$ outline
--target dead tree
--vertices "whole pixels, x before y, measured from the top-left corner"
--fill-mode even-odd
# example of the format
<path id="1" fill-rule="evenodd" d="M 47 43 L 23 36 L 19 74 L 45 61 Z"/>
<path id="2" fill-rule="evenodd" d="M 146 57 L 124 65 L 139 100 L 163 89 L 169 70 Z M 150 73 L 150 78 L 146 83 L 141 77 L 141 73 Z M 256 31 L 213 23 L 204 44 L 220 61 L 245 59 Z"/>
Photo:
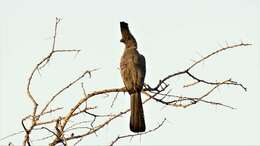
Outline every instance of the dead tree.
<path id="1" fill-rule="evenodd" d="M 95 97 L 99 95 L 103 95 L 115 93 L 115 97 L 111 99 L 112 107 L 117 97 L 118 93 L 125 92 L 127 91 L 124 87 L 99 90 L 86 93 L 83 82 L 81 86 L 83 93 L 82 97 L 68 109 L 64 109 L 64 107 L 59 107 L 59 105 L 51 105 L 55 99 L 72 86 L 80 82 L 80 80 L 87 76 L 91 77 L 97 69 L 86 70 L 76 78 L 58 91 L 58 92 L 47 98 L 49 99 L 47 103 L 39 103 L 37 97 L 32 94 L 31 88 L 33 80 L 35 77 L 36 72 L 42 70 L 54 56 L 54 54 L 59 54 L 67 52 L 75 53 L 79 53 L 81 50 L 60 50 L 55 48 L 56 33 L 61 19 L 56 18 L 56 20 L 53 38 L 53 44 L 49 54 L 36 64 L 28 78 L 27 89 L 27 94 L 32 103 L 32 112 L 21 120 L 23 131 L 14 134 L 17 134 L 19 133 L 24 135 L 22 145 L 25 146 L 35 145 L 39 141 L 47 140 L 49 145 L 49 146 L 53 146 L 58 144 L 69 145 L 67 144 L 73 140 L 75 146 L 76 145 L 85 138 L 91 135 L 95 134 L 107 125 L 130 111 L 130 109 L 125 109 L 118 113 L 98 114 L 93 113 L 92 110 L 96 109 L 99 107 L 89 105 L 88 102 L 90 99 L 95 100 Z M 143 104 L 153 100 L 164 105 L 177 108 L 186 108 L 201 102 L 213 105 L 221 106 L 233 109 L 234 107 L 221 103 L 207 100 L 207 97 L 219 87 L 229 85 L 239 87 L 245 91 L 248 90 L 243 85 L 228 78 L 225 80 L 212 82 L 198 77 L 191 72 L 196 66 L 209 59 L 213 56 L 231 49 L 245 46 L 249 46 L 252 44 L 241 42 L 239 44 L 227 45 L 205 56 L 191 64 L 189 67 L 181 71 L 173 73 L 159 80 L 156 85 L 151 85 L 145 84 L 142 93 L 145 98 Z M 182 85 L 186 88 L 201 84 L 207 85 L 210 89 L 199 96 L 195 97 L 191 97 L 172 94 L 168 88 L 170 84 L 166 83 L 170 80 L 183 75 L 185 75 L 192 80 L 190 84 Z M 153 132 L 162 126 L 166 119 L 162 119 L 162 122 L 152 129 L 148 129 L 144 132 L 132 134 L 128 134 L 117 136 L 115 133 L 115 139 L 111 141 L 111 145 L 115 144 L 116 142 L 125 138 L 131 138 L 140 135 L 144 135 Z M 72 124 L 70 122 L 72 118 L 76 119 L 81 115 L 88 115 L 88 121 L 78 121 Z M 62 110 L 67 112 L 63 115 L 58 115 L 54 118 L 41 118 L 52 113 L 55 113 Z M 44 131 L 49 133 L 49 135 L 44 135 L 36 140 L 32 141 L 32 132 L 41 134 Z M 88 124 L 88 126 L 82 126 L 82 124 Z M 5 137 L 4 139 L 14 135 L 13 133 L 12 135 Z M 85 129 L 82 131 L 78 130 L 80 129 Z"/>

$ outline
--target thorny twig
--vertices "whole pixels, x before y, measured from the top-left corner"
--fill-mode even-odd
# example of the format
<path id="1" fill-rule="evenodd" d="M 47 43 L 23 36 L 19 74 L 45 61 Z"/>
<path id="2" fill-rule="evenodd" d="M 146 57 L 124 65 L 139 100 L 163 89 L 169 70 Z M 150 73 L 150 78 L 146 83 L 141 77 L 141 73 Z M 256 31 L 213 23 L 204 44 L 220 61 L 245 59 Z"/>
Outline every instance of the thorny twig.
<path id="1" fill-rule="evenodd" d="M 158 95 L 162 95 L 165 97 L 174 97 L 168 93 L 166 94 L 162 94 L 162 91 L 166 90 L 167 86 L 169 85 L 165 82 L 168 81 L 168 80 L 178 76 L 186 74 L 194 80 L 196 80 L 192 83 L 187 85 L 184 85 L 184 87 L 190 87 L 195 85 L 199 83 L 205 83 L 203 84 L 214 86 L 212 89 L 205 94 L 200 97 L 204 97 L 203 98 L 209 95 L 214 90 L 220 86 L 223 85 L 231 85 L 238 86 L 247 91 L 247 88 L 245 87 L 241 84 L 234 81 L 230 79 L 220 82 L 213 82 L 200 79 L 192 74 L 190 70 L 200 63 L 213 56 L 223 51 L 234 48 L 244 46 L 248 46 L 252 44 L 250 44 L 241 42 L 240 44 L 231 45 L 226 47 L 221 48 L 213 52 L 199 60 L 194 62 L 192 65 L 185 70 L 169 75 L 161 80 L 159 80 L 159 83 L 153 88 L 148 85 L 145 86 L 145 90 L 147 90 L 154 94 L 152 96 L 154 100 L 163 104 L 178 107 L 183 107 L 185 108 L 189 106 L 197 103 L 200 101 L 206 103 L 218 105 L 226 107 L 233 109 L 235 109 L 236 108 L 221 103 L 204 100 L 202 100 L 202 98 L 196 98 L 180 96 L 173 96 L 177 98 L 177 99 L 170 101 L 166 101 L 162 99 L 154 98 L 154 97 Z M 192 101 L 188 104 L 184 104 L 180 103 L 183 101 Z M 165 84 L 164 85 L 164 86 L 161 85 Z"/>
<path id="2" fill-rule="evenodd" d="M 114 103 L 116 100 L 118 96 L 119 92 L 117 92 L 112 102 L 110 107 L 112 108 L 114 104 Z"/>
<path id="3" fill-rule="evenodd" d="M 53 134 L 49 137 L 55 136 L 54 140 L 50 142 L 49 146 L 53 146 L 59 143 L 66 145 L 68 141 L 73 140 L 78 140 L 75 144 L 79 143 L 83 138 L 89 135 L 94 134 L 105 126 L 114 120 L 129 112 L 131 109 L 126 109 L 116 114 L 106 114 L 102 115 L 98 114 L 94 114 L 87 110 L 96 109 L 98 106 L 92 107 L 88 107 L 87 104 L 83 110 L 78 111 L 83 103 L 87 103 L 87 100 L 94 97 L 98 95 L 113 93 L 117 93 L 113 101 L 111 106 L 113 106 L 118 94 L 121 92 L 126 92 L 126 89 L 124 87 L 120 88 L 105 89 L 88 93 L 84 90 L 83 82 L 81 87 L 83 91 L 84 96 L 75 104 L 68 111 L 65 115 L 46 120 L 42 120 L 41 117 L 47 114 L 53 113 L 59 110 L 61 110 L 64 108 L 60 108 L 47 110 L 56 97 L 69 88 L 81 79 L 88 73 L 91 78 L 91 73 L 96 70 L 88 70 L 66 86 L 58 91 L 57 93 L 50 97 L 48 102 L 44 105 L 40 105 L 44 108 L 40 112 L 36 109 L 38 109 L 37 97 L 32 94 L 31 89 L 31 83 L 33 79 L 35 72 L 40 70 L 46 66 L 50 61 L 54 53 L 58 53 L 73 52 L 79 53 L 80 50 L 73 49 L 69 50 L 59 50 L 55 49 L 56 40 L 58 25 L 61 19 L 60 18 L 56 18 L 54 33 L 53 38 L 53 43 L 52 48 L 50 53 L 45 57 L 35 66 L 30 75 L 28 80 L 27 87 L 27 94 L 29 98 L 33 104 L 33 109 L 32 114 L 28 115 L 22 119 L 22 126 L 24 130 L 24 135 L 23 146 L 31 146 L 30 140 L 30 136 L 32 131 L 38 129 L 34 127 L 42 126 L 44 130 L 47 130 Z M 208 96 L 216 89 L 220 86 L 227 85 L 231 85 L 238 86 L 242 88 L 246 91 L 246 87 L 241 84 L 234 81 L 230 79 L 219 82 L 213 82 L 204 80 L 197 77 L 191 72 L 192 69 L 202 62 L 215 55 L 227 50 L 234 48 L 252 45 L 250 44 L 241 42 L 241 43 L 233 45 L 227 45 L 213 52 L 197 61 L 195 61 L 186 69 L 182 71 L 171 74 L 162 79 L 153 87 L 147 84 L 145 86 L 142 93 L 149 97 L 142 103 L 144 104 L 152 99 L 162 104 L 177 107 L 188 107 L 199 102 L 200 102 L 232 108 L 233 110 L 233 107 L 220 103 L 206 100 L 204 99 Z M 192 83 L 184 86 L 185 87 L 191 87 L 197 84 L 201 83 L 206 85 L 213 86 L 210 90 L 198 97 L 189 97 L 174 95 L 170 94 L 170 90 L 167 90 L 170 84 L 167 83 L 169 80 L 182 75 L 186 75 L 194 81 Z M 88 128 L 88 126 L 80 126 L 76 127 L 78 124 L 70 125 L 67 124 L 71 121 L 71 118 L 80 115 L 84 113 L 94 117 L 92 121 L 89 121 L 91 128 Z M 162 126 L 165 120 L 155 128 L 151 130 L 141 133 L 125 135 L 117 137 L 114 141 L 113 140 L 111 146 L 120 139 L 146 134 L 152 132 L 156 130 Z M 87 130 L 82 133 L 77 133 L 77 128 L 86 128 Z M 101 123 L 95 122 L 97 117 L 106 119 Z M 26 125 L 24 121 L 30 119 L 30 126 Z M 53 125 L 54 127 L 50 128 L 44 127 L 48 125 Z M 72 131 L 71 135 L 66 135 L 67 131 Z M 167 97 L 176 99 L 170 100 L 166 100 L 166 96 Z M 182 104 L 183 101 L 189 101 L 189 103 Z M 158 96 L 163 96 L 159 99 Z M 79 120 L 78 123 L 82 123 Z"/>
<path id="4" fill-rule="evenodd" d="M 127 138 L 131 138 L 131 139 L 136 136 L 139 136 L 144 135 L 157 130 L 158 129 L 163 125 L 166 120 L 166 118 L 164 118 L 164 120 L 158 125 L 156 127 L 145 132 L 138 133 L 134 134 L 130 134 L 119 136 L 114 140 L 113 139 L 112 143 L 109 145 L 112 146 L 118 141 L 121 139 Z"/>
<path id="5" fill-rule="evenodd" d="M 30 100 L 32 101 L 33 105 L 33 110 L 31 115 L 29 115 L 33 118 L 31 120 L 31 124 L 28 129 L 26 127 L 24 123 L 24 122 L 29 116 L 26 116 L 28 117 L 22 119 L 22 125 L 24 129 L 25 133 L 24 139 L 23 142 L 23 146 L 27 145 L 31 145 L 30 142 L 30 134 L 34 127 L 37 126 L 37 123 L 40 117 L 46 113 L 46 110 L 48 106 L 53 99 L 61 93 L 59 92 L 53 96 L 52 100 L 44 107 L 47 107 L 43 109 L 38 116 L 36 116 L 37 114 L 38 103 L 37 102 L 35 96 L 34 97 L 31 91 L 31 83 L 34 75 L 37 70 L 39 71 L 41 69 L 49 62 L 53 54 L 57 53 L 68 52 L 78 52 L 81 50 L 55 50 L 55 47 L 56 37 L 58 25 L 61 19 L 60 18 L 56 18 L 54 34 L 53 39 L 53 45 L 50 53 L 37 64 L 34 68 L 29 77 L 27 85 L 27 94 Z M 69 86 L 70 86 L 76 82 L 71 82 L 73 83 L 68 85 Z M 63 92 L 66 88 L 65 86 L 65 88 L 60 91 Z M 51 113 L 56 111 L 51 111 L 53 112 L 47 112 L 47 113 Z"/>
<path id="6" fill-rule="evenodd" d="M 84 137 L 95 133 L 101 129 L 106 125 L 107 125 L 114 120 L 119 117 L 120 117 L 125 114 L 129 112 L 130 110 L 131 109 L 127 109 L 123 111 L 118 113 L 119 114 L 116 114 L 112 117 L 110 117 L 102 123 L 98 125 L 86 132 L 81 134 L 70 136 L 72 137 L 67 137 L 66 140 L 68 141 L 74 139 L 79 139 Z M 51 143 L 50 145 L 54 145 L 60 142 L 59 141 L 56 137 L 56 140 Z M 153 98 L 148 97 L 150 98 L 147 98 L 147 99 L 143 101 L 143 105 L 144 104 L 152 99 Z M 109 91 L 113 92 L 111 91 L 115 89 L 113 89 Z M 123 89 L 125 88 L 120 88 Z M 116 92 L 118 91 L 113 91 Z"/>

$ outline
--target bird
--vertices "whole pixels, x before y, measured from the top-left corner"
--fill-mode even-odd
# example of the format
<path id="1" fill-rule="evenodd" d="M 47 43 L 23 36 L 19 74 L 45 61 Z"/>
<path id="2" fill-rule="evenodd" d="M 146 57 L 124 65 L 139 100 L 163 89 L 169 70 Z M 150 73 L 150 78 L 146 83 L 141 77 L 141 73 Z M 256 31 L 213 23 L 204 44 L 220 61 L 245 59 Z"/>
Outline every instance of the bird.
<path id="1" fill-rule="evenodd" d="M 146 128 L 143 107 L 141 97 L 141 93 L 144 83 L 146 71 L 146 64 L 145 57 L 137 51 L 137 43 L 134 37 L 131 33 L 128 26 L 128 23 L 122 21 L 120 24 L 122 39 L 119 41 L 125 44 L 125 46 L 124 51 L 120 61 L 120 71 L 123 82 L 127 91 L 130 95 L 130 130 L 137 133 L 140 132 L 144 132 Z"/>

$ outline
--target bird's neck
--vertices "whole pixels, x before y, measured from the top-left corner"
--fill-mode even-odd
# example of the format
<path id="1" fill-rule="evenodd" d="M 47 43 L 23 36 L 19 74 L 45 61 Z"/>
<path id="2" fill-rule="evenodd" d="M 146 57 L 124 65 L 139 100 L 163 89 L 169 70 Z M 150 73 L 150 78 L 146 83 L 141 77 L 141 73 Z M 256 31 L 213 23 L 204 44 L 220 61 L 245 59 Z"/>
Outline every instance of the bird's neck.
<path id="1" fill-rule="evenodd" d="M 126 45 L 125 50 L 137 50 L 137 47 L 135 46 L 129 46 L 127 47 Z"/>

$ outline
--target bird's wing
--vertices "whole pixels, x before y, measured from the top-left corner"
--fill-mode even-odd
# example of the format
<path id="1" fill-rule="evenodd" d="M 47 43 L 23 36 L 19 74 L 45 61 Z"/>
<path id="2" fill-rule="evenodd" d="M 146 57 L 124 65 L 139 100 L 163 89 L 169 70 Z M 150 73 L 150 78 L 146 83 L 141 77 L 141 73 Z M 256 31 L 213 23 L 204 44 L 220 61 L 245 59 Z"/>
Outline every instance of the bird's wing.
<path id="1" fill-rule="evenodd" d="M 136 88 L 141 91 L 143 87 L 144 83 L 145 76 L 146 72 L 146 64 L 144 56 L 140 54 L 138 54 L 138 59 L 136 63 L 136 80 L 135 85 L 136 83 Z"/>

